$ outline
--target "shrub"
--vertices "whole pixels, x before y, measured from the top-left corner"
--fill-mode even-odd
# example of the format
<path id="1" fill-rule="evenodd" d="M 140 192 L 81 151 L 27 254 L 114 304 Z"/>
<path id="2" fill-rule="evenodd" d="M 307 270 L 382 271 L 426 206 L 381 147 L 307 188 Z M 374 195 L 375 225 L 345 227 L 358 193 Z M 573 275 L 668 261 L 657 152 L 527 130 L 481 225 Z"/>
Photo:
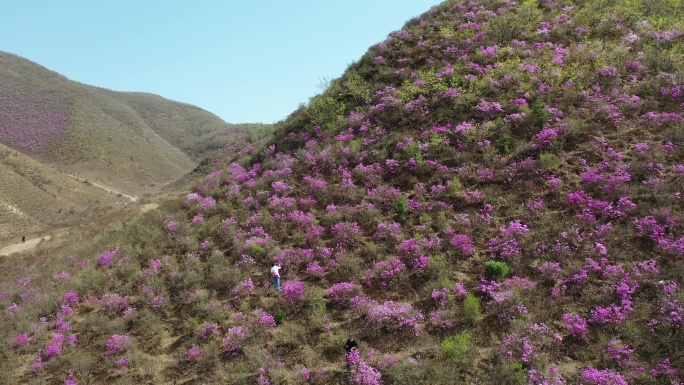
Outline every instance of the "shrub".
<path id="1" fill-rule="evenodd" d="M 248 336 L 248 330 L 240 326 L 236 326 L 228 329 L 226 336 L 223 340 L 223 344 L 224 350 L 228 355 L 236 355 L 242 352 L 244 342 Z"/>
<path id="2" fill-rule="evenodd" d="M 382 304 L 371 305 L 368 310 L 368 314 L 367 321 L 371 327 L 377 328 L 383 330 L 400 334 L 407 334 L 417 336 L 422 326 L 421 322 L 426 318 L 419 310 L 415 310 L 411 304 L 391 301 L 386 301 Z"/>
<path id="3" fill-rule="evenodd" d="M 111 357 L 116 355 L 127 350 L 131 344 L 131 339 L 129 335 L 122 335 L 114 334 L 107 340 L 106 347 L 106 356 Z"/>
<path id="4" fill-rule="evenodd" d="M 407 199 L 408 198 L 404 195 L 400 195 L 397 199 L 395 205 L 395 212 L 397 216 L 401 218 L 402 217 L 407 213 L 409 209 Z"/>
<path id="5" fill-rule="evenodd" d="M 299 281 L 289 281 L 282 284 L 282 291 L 286 301 L 289 302 L 301 302 L 302 298 L 304 294 L 305 287 L 303 282 Z"/>
<path id="6" fill-rule="evenodd" d="M 361 359 L 360 354 L 358 350 L 352 350 L 347 357 L 348 363 L 351 369 L 350 372 L 350 381 L 352 384 L 363 385 L 381 385 L 382 383 L 381 379 L 382 377 L 381 373 Z"/>
<path id="7" fill-rule="evenodd" d="M 472 323 L 476 322 L 482 317 L 481 302 L 480 298 L 476 297 L 474 294 L 470 293 L 465 296 L 462 306 L 463 310 L 463 317 L 468 321 Z"/>
<path id="8" fill-rule="evenodd" d="M 349 247 L 355 245 L 362 234 L 361 229 L 357 222 L 341 222 L 331 227 L 331 232 L 337 242 L 337 246 L 344 248 Z"/>
<path id="9" fill-rule="evenodd" d="M 471 348 L 471 339 L 469 331 L 464 330 L 457 334 L 442 341 L 441 345 L 440 354 L 444 359 L 457 364 L 463 363 L 468 356 Z"/>
<path id="10" fill-rule="evenodd" d="M 400 259 L 397 258 L 384 261 L 379 261 L 374 263 L 372 269 L 368 269 L 365 275 L 366 283 L 370 286 L 376 284 L 382 287 L 387 287 L 392 282 L 401 277 L 406 270 L 406 266 Z"/>
<path id="11" fill-rule="evenodd" d="M 326 297 L 330 299 L 333 303 L 348 304 L 349 300 L 354 297 L 358 296 L 361 292 L 361 286 L 357 284 L 350 282 L 341 282 L 336 284 L 335 284 L 327 290 L 324 293 Z"/>
<path id="12" fill-rule="evenodd" d="M 499 148 L 502 154 L 507 155 L 511 152 L 510 146 L 510 134 L 506 133 L 503 133 L 499 138 Z"/>
<path id="13" fill-rule="evenodd" d="M 278 309 L 275 314 L 275 318 L 274 316 L 277 325 L 278 325 L 282 324 L 285 320 L 286 318 L 286 314 L 284 310 L 280 309 Z"/>
<path id="14" fill-rule="evenodd" d="M 592 367 L 580 369 L 581 376 L 579 384 L 586 385 L 628 385 L 627 381 L 619 372 L 615 372 L 610 369 L 599 370 Z"/>
<path id="15" fill-rule="evenodd" d="M 497 261 L 488 261 L 485 263 L 484 272 L 485 276 L 489 279 L 503 278 L 508 274 L 509 268 L 505 262 Z"/>

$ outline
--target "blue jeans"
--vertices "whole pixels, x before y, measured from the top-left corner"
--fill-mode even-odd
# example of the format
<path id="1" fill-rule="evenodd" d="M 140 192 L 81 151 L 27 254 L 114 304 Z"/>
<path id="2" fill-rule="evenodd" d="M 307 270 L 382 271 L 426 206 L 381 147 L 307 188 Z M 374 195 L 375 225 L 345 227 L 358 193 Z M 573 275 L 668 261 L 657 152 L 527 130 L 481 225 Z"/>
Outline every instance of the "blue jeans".
<path id="1" fill-rule="evenodd" d="M 280 290 L 280 277 L 278 276 L 273 276 L 273 285 L 276 290 Z"/>

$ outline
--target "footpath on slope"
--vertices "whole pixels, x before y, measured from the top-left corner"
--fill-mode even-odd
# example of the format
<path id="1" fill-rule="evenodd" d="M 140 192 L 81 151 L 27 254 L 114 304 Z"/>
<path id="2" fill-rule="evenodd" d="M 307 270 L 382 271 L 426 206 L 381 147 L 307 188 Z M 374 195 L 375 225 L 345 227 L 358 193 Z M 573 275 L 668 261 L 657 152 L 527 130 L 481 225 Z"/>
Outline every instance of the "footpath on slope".
<path id="1" fill-rule="evenodd" d="M 138 197 L 132 196 L 124 193 L 120 191 L 114 189 L 110 187 L 107 187 L 102 185 L 85 179 L 80 177 L 68 174 L 64 174 L 81 182 L 88 183 L 96 187 L 97 187 L 114 194 L 118 194 L 129 199 L 132 202 L 138 201 Z"/>
<path id="2" fill-rule="evenodd" d="M 11 244 L 0 249 L 0 256 L 7 256 L 14 253 L 27 251 L 36 248 L 42 241 L 48 241 L 53 238 L 49 235 L 41 237 L 28 239 L 24 242 L 14 243 L 16 244 Z"/>

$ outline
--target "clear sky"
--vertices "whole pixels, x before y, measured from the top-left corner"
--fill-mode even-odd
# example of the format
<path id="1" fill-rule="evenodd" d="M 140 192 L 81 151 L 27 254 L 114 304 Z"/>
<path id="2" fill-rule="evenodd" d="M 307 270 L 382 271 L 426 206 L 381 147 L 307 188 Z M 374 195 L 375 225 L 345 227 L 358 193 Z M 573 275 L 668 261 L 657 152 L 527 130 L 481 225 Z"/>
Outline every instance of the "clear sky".
<path id="1" fill-rule="evenodd" d="M 370 46 L 384 40 L 389 33 L 401 29 L 405 22 L 442 2 L 437 0 L 187 0 L 126 0 L 108 1 L 86 0 L 0 0 L 0 50 L 18 55 L 78 82 L 119 91 L 142 91 L 198 106 L 215 114 L 231 123 L 263 122 L 268 123 L 279 121 L 318 93 L 323 80 L 339 77 L 350 64 L 360 58 Z"/>

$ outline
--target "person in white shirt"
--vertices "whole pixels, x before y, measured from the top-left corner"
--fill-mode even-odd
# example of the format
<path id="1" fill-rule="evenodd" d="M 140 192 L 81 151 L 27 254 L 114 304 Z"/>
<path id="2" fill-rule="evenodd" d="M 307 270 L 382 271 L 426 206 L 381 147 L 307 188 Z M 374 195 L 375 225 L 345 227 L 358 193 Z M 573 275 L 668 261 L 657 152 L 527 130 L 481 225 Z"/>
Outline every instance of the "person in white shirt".
<path id="1" fill-rule="evenodd" d="M 280 285 L 280 275 L 279 270 L 282 268 L 275 263 L 274 264 L 270 271 L 273 279 L 273 285 L 275 289 L 279 291 L 281 290 Z"/>

